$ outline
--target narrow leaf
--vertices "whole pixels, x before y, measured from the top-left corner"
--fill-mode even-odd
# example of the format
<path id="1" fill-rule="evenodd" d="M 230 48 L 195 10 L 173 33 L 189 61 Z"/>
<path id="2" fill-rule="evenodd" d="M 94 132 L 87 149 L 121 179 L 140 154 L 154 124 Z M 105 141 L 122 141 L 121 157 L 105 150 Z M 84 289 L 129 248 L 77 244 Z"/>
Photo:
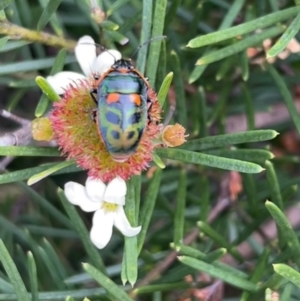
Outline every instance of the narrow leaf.
<path id="1" fill-rule="evenodd" d="M 300 12 L 300 7 L 292 7 L 287 9 L 267 15 L 233 27 L 225 29 L 195 38 L 189 41 L 187 47 L 196 48 L 201 47 L 206 45 L 210 45 L 221 41 L 236 37 L 254 31 L 254 30 L 263 28 L 279 22 L 288 19 L 293 16 Z"/>
<path id="2" fill-rule="evenodd" d="M 300 287 L 300 273 L 294 269 L 285 264 L 280 264 L 280 263 L 278 264 L 273 264 L 274 271 L 278 274 L 285 278 L 287 280 L 293 283 L 298 287 Z"/>
<path id="3" fill-rule="evenodd" d="M 202 221 L 199 221 L 197 224 L 202 232 L 203 232 L 219 245 L 219 246 L 224 247 L 226 248 L 228 252 L 238 260 L 242 262 L 243 260 L 240 254 L 235 249 L 231 242 L 230 242 L 224 237 L 216 231 L 210 226 L 206 223 Z"/>
<path id="4" fill-rule="evenodd" d="M 264 204 L 274 219 L 277 225 L 283 234 L 281 238 L 285 241 L 287 245 L 290 249 L 293 255 L 293 259 L 294 259 L 299 269 L 300 267 L 300 259 L 299 255 L 300 253 L 300 244 L 298 239 L 290 224 L 285 215 L 274 203 L 268 201 Z"/>
<path id="5" fill-rule="evenodd" d="M 157 69 L 159 60 L 160 49 L 161 45 L 161 41 L 159 39 L 158 41 L 152 42 L 150 45 L 149 54 L 147 62 L 147 71 L 146 73 L 149 78 L 150 85 L 153 87 L 155 86 Z M 162 36 L 164 28 L 165 13 L 166 11 L 167 1 L 165 0 L 161 0 L 159 1 L 155 1 L 155 5 L 153 18 L 152 23 L 152 31 L 151 36 L 152 38 L 160 36 Z"/>
<path id="6" fill-rule="evenodd" d="M 36 174 L 46 170 L 53 166 L 57 165 L 57 163 L 52 163 L 48 164 L 45 164 L 41 166 L 30 168 L 25 169 L 12 172 L 5 173 L 0 175 L 0 184 L 7 183 L 15 182 L 18 181 L 25 180 Z M 75 164 L 72 165 L 57 171 L 52 175 L 55 175 L 64 173 L 75 172 L 82 170 L 75 165 Z"/>
<path id="7" fill-rule="evenodd" d="M 182 241 L 184 233 L 185 210 L 186 196 L 186 173 L 182 170 L 179 175 L 178 190 L 177 188 L 176 201 L 175 213 L 174 224 L 174 244 L 178 244 Z"/>
<path id="8" fill-rule="evenodd" d="M 35 260 L 32 253 L 29 250 L 27 254 L 28 262 L 28 266 L 30 282 L 31 296 L 32 301 L 38 301 L 38 287 L 37 272 Z"/>
<path id="9" fill-rule="evenodd" d="M 157 95 L 158 101 L 161 108 L 163 108 L 169 89 L 170 86 L 173 78 L 173 72 L 171 72 L 167 74 L 161 86 Z"/>
<path id="10" fill-rule="evenodd" d="M 137 259 L 138 259 L 137 241 L 137 237 L 136 236 L 132 237 L 125 237 L 125 253 L 123 259 L 127 262 L 125 263 L 127 280 L 133 287 L 137 279 L 138 273 Z M 129 222 L 133 228 L 137 226 L 136 214 L 137 209 L 138 210 L 136 202 L 135 198 L 137 198 L 136 191 L 136 177 L 132 177 L 127 183 L 127 192 L 125 206 L 125 212 Z"/>
<path id="11" fill-rule="evenodd" d="M 59 95 L 58 95 L 47 81 L 43 77 L 39 76 L 37 76 L 35 80 L 37 84 L 41 89 L 46 96 L 52 101 L 54 102 L 59 100 L 60 99 Z"/>
<path id="12" fill-rule="evenodd" d="M 180 161 L 188 163 L 192 163 L 223 169 L 229 170 L 233 170 L 241 172 L 250 173 L 260 173 L 263 169 L 262 167 L 256 164 L 233 159 L 229 159 L 215 156 L 201 153 L 199 153 L 177 149 L 160 149 L 156 151 L 161 157 Z"/>
<path id="13" fill-rule="evenodd" d="M 31 300 L 24 284 L 23 280 L 22 280 L 20 275 L 14 262 L 11 257 L 2 240 L 0 238 L 0 261 L 1 261 L 7 275 L 10 280 L 15 292 L 18 301 L 31 301 Z"/>
<path id="14" fill-rule="evenodd" d="M 220 60 L 232 55 L 240 52 L 248 48 L 256 45 L 261 43 L 268 38 L 270 38 L 274 37 L 279 34 L 284 30 L 284 28 L 279 26 L 276 26 L 266 30 L 260 33 L 244 38 L 241 40 L 237 42 L 232 45 L 225 47 L 210 53 L 200 58 L 196 63 L 196 65 L 204 65 L 212 63 Z"/>
<path id="15" fill-rule="evenodd" d="M 9 37 L 4 37 L 0 39 L 0 49 L 4 47 L 7 43 L 9 39 Z"/>
<path id="16" fill-rule="evenodd" d="M 288 110 L 291 118 L 299 134 L 300 132 L 300 118 L 294 103 L 294 100 L 289 89 L 283 79 L 277 71 L 272 65 L 266 63 L 265 65 L 264 65 L 272 77 L 279 90 L 279 91 L 282 96 Z"/>
<path id="17" fill-rule="evenodd" d="M 32 176 L 28 179 L 27 183 L 29 186 L 34 184 L 48 176 L 62 169 L 72 165 L 75 163 L 71 160 L 72 161 L 64 161 L 60 163 L 56 164 L 50 168 L 47 169 L 39 173 Z"/>
<path id="18" fill-rule="evenodd" d="M 140 223 L 142 228 L 141 231 L 138 236 L 138 253 L 140 253 L 141 252 L 146 235 L 153 212 L 157 197 L 160 185 L 162 172 L 159 168 L 154 173 L 146 193 L 145 199 L 144 199 L 142 208 L 140 213 L 139 222 Z"/>
<path id="19" fill-rule="evenodd" d="M 0 149 L 0 156 L 35 156 L 33 157 L 42 156 L 49 157 L 56 156 L 60 156 L 60 152 L 56 148 L 52 147 L 44 147 L 24 146 L 1 146 Z"/>
<path id="20" fill-rule="evenodd" d="M 66 49 L 61 49 L 57 55 L 53 66 L 51 70 L 50 75 L 53 75 L 63 70 L 64 63 L 67 53 Z M 46 111 L 48 107 L 49 103 L 47 96 L 46 98 L 46 93 L 43 95 L 42 95 L 37 106 L 35 110 L 35 116 L 37 117 L 41 117 Z M 50 94 L 52 98 L 52 89 L 49 89 Z M 49 98 L 51 101 L 50 97 Z"/>
<path id="21" fill-rule="evenodd" d="M 267 141 L 275 138 L 279 133 L 273 130 L 256 130 L 252 131 L 242 132 L 237 133 L 220 135 L 212 136 L 188 141 L 179 148 L 190 150 L 203 150 L 230 145 L 245 143 L 264 141 Z"/>
<path id="22" fill-rule="evenodd" d="M 50 0 L 47 5 L 42 14 L 38 22 L 37 29 L 39 31 L 43 30 L 46 25 L 49 21 L 51 17 L 56 11 L 62 0 Z"/>
<path id="23" fill-rule="evenodd" d="M 149 40 L 150 36 L 151 36 L 152 20 L 153 4 L 153 0 L 143 0 L 142 11 L 142 22 L 141 39 L 141 43 L 145 42 L 145 41 Z M 136 65 L 138 70 L 143 74 L 145 73 L 146 64 L 149 45 L 146 45 L 142 47 L 138 53 L 137 63 Z"/>
<path id="24" fill-rule="evenodd" d="M 174 71 L 174 85 L 176 104 L 176 110 L 178 121 L 182 126 L 186 128 L 187 124 L 187 110 L 186 108 L 187 106 L 185 98 L 185 93 L 181 67 L 179 58 L 175 51 L 173 51 L 172 50 L 170 60 L 171 58 L 171 64 Z"/>
<path id="25" fill-rule="evenodd" d="M 134 301 L 127 294 L 114 283 L 111 279 L 106 276 L 101 272 L 91 265 L 87 263 L 83 263 L 83 266 L 84 270 L 108 292 L 117 300 L 128 301 Z"/>
<path id="26" fill-rule="evenodd" d="M 283 210 L 283 202 L 280 190 L 280 187 L 275 170 L 273 165 L 270 161 L 266 161 L 265 164 L 267 179 L 271 193 L 272 201 L 277 204 L 278 207 L 282 210 Z"/>
<path id="27" fill-rule="evenodd" d="M 26 72 L 49 68 L 52 67 L 55 60 L 54 58 L 44 58 L 42 59 L 30 60 L 19 62 L 15 62 L 6 64 L 2 64 L 0 70 L 0 75 L 14 74 L 17 72 Z M 76 60 L 74 56 L 69 55 L 66 58 L 65 64 L 70 63 L 76 62 Z"/>
<path id="28" fill-rule="evenodd" d="M 296 17 L 290 24 L 283 34 L 278 40 L 267 52 L 267 58 L 273 57 L 277 55 L 285 49 L 288 44 L 294 37 L 298 32 L 300 28 L 300 13 L 298 13 L 298 15 Z"/>
<path id="29" fill-rule="evenodd" d="M 13 1 L 11 0 L 1 0 L 0 5 L 0 11 L 6 8 L 10 3 L 11 2 Z"/>
<path id="30" fill-rule="evenodd" d="M 245 279 L 236 276 L 228 272 L 226 272 L 220 269 L 202 261 L 190 257 L 182 256 L 178 257 L 178 258 L 182 263 L 187 265 L 199 271 L 206 273 L 211 276 L 221 280 L 234 286 L 242 289 L 252 291 L 256 291 L 258 288 L 255 284 Z"/>

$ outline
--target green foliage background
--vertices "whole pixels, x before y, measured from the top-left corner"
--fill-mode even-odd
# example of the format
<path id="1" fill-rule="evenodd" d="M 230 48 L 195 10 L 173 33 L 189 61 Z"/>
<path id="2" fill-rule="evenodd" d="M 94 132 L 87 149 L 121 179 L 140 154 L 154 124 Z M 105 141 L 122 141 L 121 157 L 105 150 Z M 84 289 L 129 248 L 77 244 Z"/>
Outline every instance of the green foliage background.
<path id="1" fill-rule="evenodd" d="M 257 57 L 263 61 L 257 65 L 247 55 L 247 48 L 260 46 L 269 37 L 273 45 L 266 55 L 276 57 L 298 33 L 300 26 L 300 9 L 298 1 L 280 0 L 205 0 L 142 0 L 0 0 L 0 77 L 1 107 L 21 117 L 21 132 L 18 146 L 0 144 L 1 166 L 3 172 L 0 176 L 0 262 L 0 300 L 82 300 L 86 297 L 91 300 L 205 300 L 244 301 L 275 300 L 275 293 L 281 301 L 300 299 L 299 193 L 297 187 L 299 181 L 300 120 L 297 110 L 298 104 L 300 59 L 298 53 L 292 53 L 283 60 L 278 59 L 272 64 L 265 60 L 266 54 L 258 49 Z M 178 122 L 187 128 L 188 142 L 176 149 L 160 149 L 156 153 L 167 167 L 162 170 L 158 168 L 151 174 L 132 177 L 128 183 L 128 194 L 125 208 L 132 224 L 142 225 L 142 232 L 135 238 L 124 238 L 115 231 L 108 246 L 100 252 L 90 243 L 88 231 L 91 225 L 91 215 L 85 215 L 67 202 L 61 189 L 67 181 L 85 182 L 86 174 L 72 163 L 62 163 L 56 148 L 30 141 L 30 121 L 45 114 L 55 97 L 41 78 L 62 70 L 80 71 L 73 52 L 75 43 L 82 35 L 91 35 L 100 44 L 120 50 L 124 57 L 129 57 L 140 44 L 152 37 L 166 35 L 168 39 L 154 42 L 142 48 L 135 59 L 137 69 L 147 77 L 157 92 L 166 115 L 171 105 L 177 104 L 171 123 Z M 1 142 L 7 133 L 18 130 L 20 125 L 0 111 Z M 242 191 L 234 201 L 229 192 L 240 183 L 238 175 L 229 171 L 241 172 Z M 49 97 L 42 95 L 37 83 Z M 30 183 L 37 182 L 33 187 L 27 185 L 28 178 Z M 100 20 L 102 10 L 107 17 Z M 196 294 L 203 293 L 202 299 Z"/>

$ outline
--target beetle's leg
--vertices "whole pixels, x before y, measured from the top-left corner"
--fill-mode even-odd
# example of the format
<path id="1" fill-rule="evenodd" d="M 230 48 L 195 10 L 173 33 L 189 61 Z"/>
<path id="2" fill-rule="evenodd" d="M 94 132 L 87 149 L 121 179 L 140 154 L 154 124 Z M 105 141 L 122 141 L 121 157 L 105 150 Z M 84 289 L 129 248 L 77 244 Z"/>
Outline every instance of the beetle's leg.
<path id="1" fill-rule="evenodd" d="M 92 115 L 91 116 L 92 120 L 96 123 L 97 113 L 97 108 L 94 108 L 92 111 Z"/>
<path id="2" fill-rule="evenodd" d="M 151 109 L 152 104 L 151 100 L 147 99 L 147 112 Z M 148 122 L 148 124 L 152 123 L 153 121 L 152 117 L 148 114 L 147 113 Z"/>
<path id="3" fill-rule="evenodd" d="M 175 111 L 176 107 L 176 106 L 171 104 L 168 111 L 166 116 L 165 117 L 164 121 L 163 126 L 164 127 L 168 125 Z"/>
<path id="4" fill-rule="evenodd" d="M 94 95 L 95 94 L 97 94 L 97 90 L 95 89 L 91 89 L 89 93 L 90 93 L 90 95 L 95 103 L 98 104 L 98 102 Z"/>

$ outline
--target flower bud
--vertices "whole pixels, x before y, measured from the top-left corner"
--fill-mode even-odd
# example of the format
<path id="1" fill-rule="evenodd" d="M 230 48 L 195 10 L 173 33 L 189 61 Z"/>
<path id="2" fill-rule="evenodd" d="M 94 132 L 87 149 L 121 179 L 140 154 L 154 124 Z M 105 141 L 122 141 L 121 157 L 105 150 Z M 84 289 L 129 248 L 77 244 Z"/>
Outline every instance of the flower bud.
<path id="1" fill-rule="evenodd" d="M 185 137 L 189 136 L 185 134 L 186 129 L 181 125 L 177 123 L 174 125 L 168 125 L 163 129 L 162 134 L 162 140 L 164 145 L 168 147 L 175 147 L 181 145 L 186 141 Z"/>
<path id="2" fill-rule="evenodd" d="M 53 132 L 51 126 L 50 120 L 46 117 L 40 117 L 42 118 L 37 118 L 33 120 L 31 124 L 31 128 L 33 139 L 37 140 L 38 141 L 49 141 L 53 139 Z"/>

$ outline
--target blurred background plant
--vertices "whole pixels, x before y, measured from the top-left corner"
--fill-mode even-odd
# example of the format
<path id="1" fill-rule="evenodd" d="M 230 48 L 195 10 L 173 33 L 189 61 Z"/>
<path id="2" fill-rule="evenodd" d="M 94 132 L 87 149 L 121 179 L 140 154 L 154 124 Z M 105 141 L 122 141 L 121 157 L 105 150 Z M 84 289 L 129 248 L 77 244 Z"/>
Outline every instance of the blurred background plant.
<path id="1" fill-rule="evenodd" d="M 1 101 L 0 122 L 0 168 L 3 172 L 0 176 L 0 262 L 0 300 L 144 300 L 219 301 L 300 300 L 300 248 L 299 239 L 300 217 L 298 184 L 300 180 L 300 118 L 300 88 L 299 83 L 300 63 L 298 37 L 300 14 L 299 1 L 280 0 L 184 0 L 116 0 L 0 0 L 0 81 Z M 73 52 L 77 40 L 84 35 L 90 35 L 105 48 L 116 48 L 128 58 L 140 44 L 148 39 L 163 34 L 167 36 L 167 40 L 142 47 L 134 59 L 136 68 L 146 76 L 159 94 L 160 103 L 164 103 L 164 115 L 176 105 L 171 124 L 178 122 L 187 129 L 189 141 L 177 149 L 162 149 L 157 151 L 155 160 L 162 169 L 154 165 L 141 176 L 134 176 L 128 181 L 127 214 L 131 221 L 143 226 L 138 238 L 124 238 L 116 232 L 107 247 L 99 252 L 90 242 L 91 214 L 84 214 L 67 202 L 61 189 L 68 180 L 84 183 L 87 174 L 72 163 L 63 160 L 52 142 L 34 142 L 31 138 L 31 121 L 35 119 L 34 130 L 48 120 L 38 118 L 47 114 L 52 104 L 38 87 L 43 87 L 43 78 L 61 70 L 80 71 Z"/>

